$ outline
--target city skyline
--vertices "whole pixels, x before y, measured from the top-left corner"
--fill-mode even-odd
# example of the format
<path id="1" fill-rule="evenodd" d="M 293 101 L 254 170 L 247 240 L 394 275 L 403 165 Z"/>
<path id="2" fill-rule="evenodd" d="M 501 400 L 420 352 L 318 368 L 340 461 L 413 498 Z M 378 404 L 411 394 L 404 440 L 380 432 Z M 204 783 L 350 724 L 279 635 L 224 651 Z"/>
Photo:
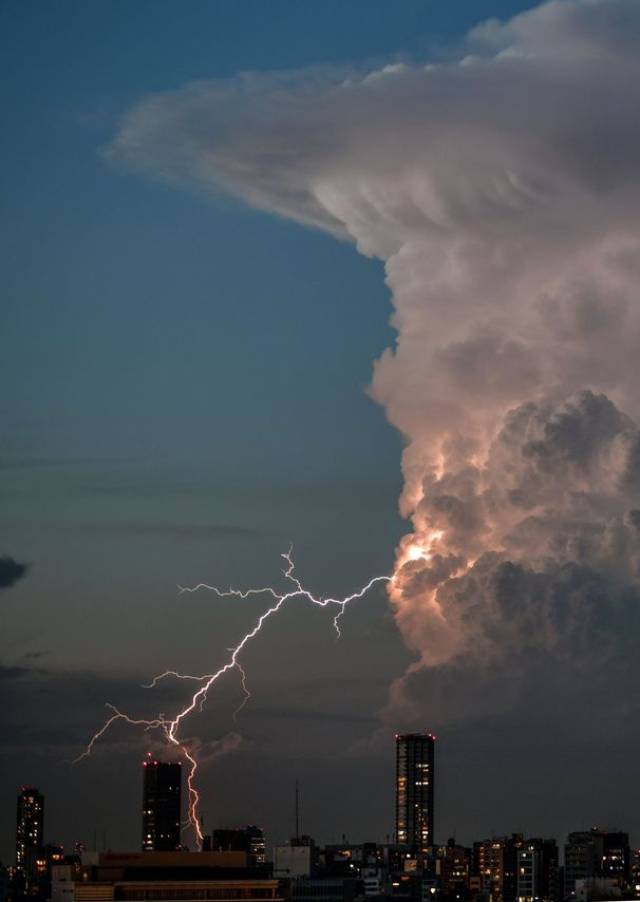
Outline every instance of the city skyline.
<path id="1" fill-rule="evenodd" d="M 433 734 L 395 734 L 396 836 L 381 843 L 372 838 L 361 844 L 350 842 L 344 834 L 340 844 L 318 844 L 313 837 L 301 834 L 298 783 L 295 788 L 295 833 L 286 845 L 273 845 L 273 858 L 263 831 L 257 826 L 214 828 L 199 849 L 191 852 L 179 843 L 180 811 L 174 806 L 180 795 L 181 765 L 147 755 L 142 763 L 143 815 L 142 854 L 109 847 L 100 854 L 77 842 L 70 853 L 44 839 L 44 796 L 34 787 L 23 787 L 18 796 L 16 839 L 16 864 L 11 881 L 14 894 L 23 885 L 31 898 L 51 898 L 53 902 L 71 902 L 70 886 L 76 886 L 73 902 L 93 899 L 91 884 L 98 880 L 101 894 L 108 883 L 119 888 L 114 898 L 142 899 L 135 887 L 146 886 L 144 899 L 169 899 L 162 881 L 169 881 L 177 899 L 200 893 L 204 878 L 225 889 L 211 890 L 213 899 L 224 893 L 237 900 L 246 891 L 252 899 L 265 889 L 294 900 L 309 893 L 325 896 L 339 891 L 337 898 L 353 898 L 356 879 L 365 897 L 387 898 L 399 895 L 426 892 L 437 899 L 485 902 L 557 902 L 570 899 L 615 898 L 629 893 L 634 899 L 640 896 L 640 849 L 632 850 L 627 832 L 596 827 L 569 833 L 564 843 L 554 838 L 529 837 L 521 833 L 475 840 L 466 848 L 454 838 L 433 839 L 434 810 L 433 791 L 436 781 Z M 416 808 L 415 825 L 408 813 Z M 86 891 L 78 887 L 90 881 Z"/>
<path id="2" fill-rule="evenodd" d="M 435 766 L 436 737 L 428 731 L 395 735 L 394 802 L 395 832 L 384 839 L 373 835 L 357 839 L 359 843 L 375 842 L 396 847 L 408 856 L 427 855 L 432 847 L 443 847 L 459 838 L 455 832 L 449 837 L 439 836 L 435 833 L 437 772 Z M 142 825 L 140 849 L 145 852 L 189 851 L 189 846 L 180 839 L 188 825 L 188 804 L 182 796 L 182 762 L 163 758 L 148 751 L 141 763 L 141 806 L 135 808 Z M 34 786 L 22 786 L 17 797 L 17 824 L 15 838 L 15 865 L 18 871 L 26 873 L 31 855 L 31 867 L 35 865 L 36 854 L 47 845 L 62 849 L 44 836 L 44 795 Z M 601 867 L 604 874 L 609 866 L 604 863 L 608 853 L 617 859 L 622 837 L 626 837 L 627 849 L 626 867 L 630 867 L 629 834 L 620 831 L 617 826 L 610 824 L 567 833 L 566 849 L 573 845 L 576 849 L 572 859 L 567 861 L 567 880 L 572 881 L 587 867 Z M 248 826 L 239 847 L 237 843 L 241 828 L 229 823 L 208 825 L 200 850 L 197 845 L 193 851 L 232 851 L 240 848 L 257 857 L 259 863 L 263 863 L 263 850 L 257 853 L 250 840 L 255 837 L 264 851 L 263 830 L 255 826 Z M 299 782 L 295 779 L 293 793 L 290 844 L 305 847 L 311 839 L 304 824 Z M 493 843 L 506 837 L 525 837 L 525 832 L 492 831 L 488 840 L 473 842 L 479 870 L 492 868 Z M 610 842 L 593 849 L 586 860 L 584 848 L 595 834 L 610 838 Z M 97 846 L 97 830 L 94 835 L 94 850 L 125 852 L 124 848 L 107 844 L 107 836 L 103 834 Z M 87 842 L 78 837 L 72 847 L 88 848 Z M 348 844 L 347 837 L 342 833 L 343 843 Z M 516 848 L 528 851 L 522 843 Z"/>

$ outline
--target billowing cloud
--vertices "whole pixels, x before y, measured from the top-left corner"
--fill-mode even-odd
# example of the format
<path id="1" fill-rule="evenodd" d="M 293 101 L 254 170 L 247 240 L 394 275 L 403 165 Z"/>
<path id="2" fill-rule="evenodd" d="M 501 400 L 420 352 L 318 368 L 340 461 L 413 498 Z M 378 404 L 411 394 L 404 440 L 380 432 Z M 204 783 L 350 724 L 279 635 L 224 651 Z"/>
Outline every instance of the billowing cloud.
<path id="1" fill-rule="evenodd" d="M 401 509 L 414 528 L 400 544 L 391 596 L 399 628 L 419 659 L 403 686 L 408 691 L 423 668 L 498 667 L 526 651 L 563 656 L 613 655 L 616 647 L 629 652 L 628 637 L 637 634 L 640 504 L 640 393 L 637 387 L 637 350 L 640 345 L 640 57 L 640 5 L 634 0 L 555 0 L 503 23 L 491 21 L 473 30 L 459 59 L 444 63 L 395 65 L 368 72 L 315 71 L 267 76 L 250 74 L 225 82 L 203 82 L 145 100 L 128 114 L 108 153 L 114 159 L 165 178 L 237 195 L 252 204 L 355 241 L 360 252 L 384 259 L 398 341 L 376 363 L 370 391 L 406 439 Z"/>

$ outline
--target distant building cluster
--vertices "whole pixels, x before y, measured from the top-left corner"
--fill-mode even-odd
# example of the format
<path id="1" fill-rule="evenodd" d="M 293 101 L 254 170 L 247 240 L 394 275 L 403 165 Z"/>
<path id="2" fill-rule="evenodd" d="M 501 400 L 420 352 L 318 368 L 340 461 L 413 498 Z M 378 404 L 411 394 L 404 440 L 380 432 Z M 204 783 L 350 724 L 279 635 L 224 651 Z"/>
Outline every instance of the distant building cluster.
<path id="1" fill-rule="evenodd" d="M 44 843 L 44 796 L 33 787 L 22 787 L 17 800 L 16 853 L 14 866 L 0 869 L 0 902 L 591 902 L 595 900 L 640 899 L 640 850 L 631 851 L 628 833 L 594 827 L 568 834 L 561 863 L 556 839 L 515 835 L 480 839 L 467 848 L 452 838 L 437 844 L 434 823 L 435 737 L 427 732 L 396 735 L 395 814 L 395 842 L 338 843 L 321 846 L 299 829 L 297 789 L 296 794 L 296 835 L 286 844 L 276 845 L 270 858 L 262 830 L 254 825 L 231 829 L 216 829 L 204 838 L 201 851 L 191 852 L 182 845 L 182 766 L 148 755 L 143 762 L 141 848 L 131 852 L 88 851 L 81 843 L 69 854 L 61 846 Z"/>

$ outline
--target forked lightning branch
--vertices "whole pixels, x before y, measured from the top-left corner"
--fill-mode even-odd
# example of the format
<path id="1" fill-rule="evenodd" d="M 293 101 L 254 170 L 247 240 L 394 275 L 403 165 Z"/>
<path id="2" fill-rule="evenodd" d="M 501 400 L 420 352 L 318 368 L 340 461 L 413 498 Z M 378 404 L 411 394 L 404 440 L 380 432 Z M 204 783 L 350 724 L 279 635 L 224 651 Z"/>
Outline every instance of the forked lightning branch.
<path id="1" fill-rule="evenodd" d="M 286 603 L 294 599 L 302 599 L 320 607 L 334 610 L 333 624 L 336 634 L 340 637 L 340 620 L 349 604 L 363 597 L 377 584 L 392 582 L 390 576 L 376 576 L 355 592 L 342 598 L 318 597 L 304 587 L 296 575 L 291 549 L 282 555 L 286 565 L 282 573 L 292 587 L 288 592 L 280 593 L 271 586 L 241 590 L 232 588 L 224 590 L 212 585 L 201 583 L 192 587 L 179 587 L 180 591 L 192 593 L 202 590 L 214 592 L 220 598 L 237 598 L 243 600 L 253 596 L 270 596 L 274 601 L 258 618 L 254 625 L 230 651 L 229 659 L 215 672 L 198 676 L 167 670 L 155 676 L 145 688 L 154 688 L 160 681 L 171 678 L 196 682 L 198 687 L 183 708 L 171 719 L 162 714 L 154 718 L 133 718 L 110 703 L 106 704 L 112 714 L 92 737 L 85 750 L 74 763 L 90 756 L 97 741 L 101 739 L 116 722 L 122 721 L 149 731 L 160 731 L 168 743 L 176 748 L 188 763 L 188 818 L 200 846 L 203 836 L 199 814 L 200 797 L 196 784 L 198 761 L 185 740 L 180 739 L 180 733 L 183 722 L 196 710 L 202 710 L 210 690 L 223 675 L 232 670 L 237 671 L 244 694 L 243 701 L 234 714 L 234 719 L 250 698 L 246 673 L 240 661 L 241 654 L 247 646 L 258 634 L 267 620 L 279 612 Z"/>

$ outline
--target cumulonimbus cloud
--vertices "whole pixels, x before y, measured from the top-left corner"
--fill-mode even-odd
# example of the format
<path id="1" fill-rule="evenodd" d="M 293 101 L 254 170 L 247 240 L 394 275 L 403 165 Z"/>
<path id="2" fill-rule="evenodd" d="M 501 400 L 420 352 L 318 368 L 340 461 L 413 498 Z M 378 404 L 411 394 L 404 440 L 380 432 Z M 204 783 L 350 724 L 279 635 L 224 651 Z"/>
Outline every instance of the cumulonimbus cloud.
<path id="1" fill-rule="evenodd" d="M 371 392 L 406 439 L 401 510 L 414 527 L 399 546 L 392 598 L 400 630 L 419 658 L 416 668 L 498 661 L 517 647 L 563 653 L 567 648 L 608 650 L 621 629 L 637 624 L 640 520 L 640 392 L 637 388 L 640 303 L 640 5 L 634 0 L 555 0 L 503 23 L 492 20 L 472 31 L 459 58 L 443 63 L 397 64 L 366 72 L 313 71 L 275 75 L 249 74 L 224 82 L 202 82 L 146 99 L 129 112 L 107 154 L 121 163 L 211 191 L 226 190 L 250 203 L 354 241 L 361 252 L 384 259 L 398 342 L 375 363 Z"/>

